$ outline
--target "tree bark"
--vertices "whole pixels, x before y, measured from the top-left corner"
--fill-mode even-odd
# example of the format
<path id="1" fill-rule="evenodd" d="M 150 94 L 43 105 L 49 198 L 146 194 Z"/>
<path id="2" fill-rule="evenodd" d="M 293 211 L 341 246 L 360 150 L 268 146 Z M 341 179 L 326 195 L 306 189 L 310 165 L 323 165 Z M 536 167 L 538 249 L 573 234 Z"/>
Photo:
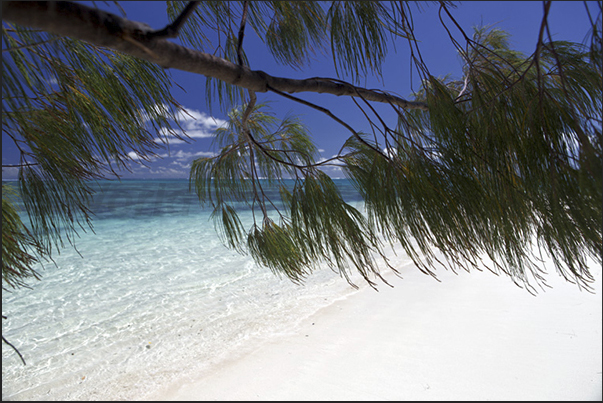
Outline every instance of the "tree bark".
<path id="1" fill-rule="evenodd" d="M 20 1 L 2 1 L 2 19 L 12 23 L 42 30 L 56 35 L 69 37 L 112 49 L 152 62 L 164 68 L 172 68 L 212 77 L 257 92 L 267 92 L 271 88 L 288 93 L 313 92 L 344 96 L 361 97 L 366 100 L 392 104 L 405 109 L 429 110 L 425 103 L 409 101 L 380 91 L 371 90 L 322 78 L 294 79 L 272 76 L 260 70 L 252 70 L 244 66 L 240 66 L 210 54 L 187 48 L 164 39 L 153 37 L 154 30 L 146 24 L 126 19 L 104 11 L 72 2 L 60 1 L 44 1 L 40 2 Z"/>

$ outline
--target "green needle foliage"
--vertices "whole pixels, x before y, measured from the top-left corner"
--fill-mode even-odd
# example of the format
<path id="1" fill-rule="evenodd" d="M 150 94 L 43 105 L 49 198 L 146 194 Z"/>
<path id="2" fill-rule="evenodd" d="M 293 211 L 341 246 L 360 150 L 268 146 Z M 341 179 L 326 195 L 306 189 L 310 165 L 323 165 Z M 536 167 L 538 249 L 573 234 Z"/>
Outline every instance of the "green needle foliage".
<path id="1" fill-rule="evenodd" d="M 14 197 L 15 193 L 11 187 L 3 185 L 2 190 L 2 269 L 3 287 L 6 285 L 12 288 L 22 287 L 26 285 L 25 280 L 31 277 L 38 279 L 38 275 L 33 268 L 34 263 L 38 260 L 35 254 L 40 254 L 42 248 L 37 242 L 24 225 L 10 200 L 11 196 Z"/>
<path id="2" fill-rule="evenodd" d="M 429 113 L 413 112 L 400 116 L 399 127 L 388 159 L 353 138 L 347 143 L 350 153 L 344 168 L 363 195 L 371 222 L 392 242 L 397 241 L 424 271 L 429 272 L 434 248 L 443 253 L 453 266 L 468 268 L 485 256 L 492 261 L 492 270 L 506 273 L 518 283 L 528 286 L 533 276 L 538 284 L 542 278 L 531 252 L 535 243 L 553 258 L 559 274 L 586 287 L 593 280 L 584 256 L 602 261 L 602 221 L 603 145 L 600 120 L 603 91 L 600 70 L 593 69 L 586 56 L 588 50 L 578 45 L 561 42 L 544 44 L 538 63 L 508 49 L 507 33 L 496 30 L 477 30 L 474 39 L 481 52 L 470 51 L 464 56 L 466 61 L 463 94 L 458 82 L 445 82 L 429 76 L 419 97 L 430 105 Z"/>
<path id="3" fill-rule="evenodd" d="M 91 226 L 89 205 L 91 194 L 91 181 L 127 168 L 133 153 L 143 160 L 148 160 L 158 148 L 156 133 L 172 119 L 177 105 L 170 95 L 171 84 L 167 75 L 158 67 L 123 54 L 94 46 L 81 41 L 58 37 L 23 27 L 3 23 L 2 38 L 3 43 L 2 116 L 3 131 L 14 140 L 20 152 L 18 195 L 32 224 L 25 228 L 16 212 L 15 194 L 9 199 L 9 189 L 3 185 L 2 266 L 3 286 L 23 285 L 23 278 L 35 275 L 32 267 L 35 262 L 50 256 L 54 248 L 63 246 L 65 240 L 72 243 L 78 229 L 85 230 Z"/>
<path id="4" fill-rule="evenodd" d="M 429 104 L 430 111 L 400 112 L 398 126 L 379 141 L 357 133 L 345 143 L 342 168 L 366 201 L 366 217 L 342 200 L 331 180 L 317 169 L 313 160 L 299 157 L 309 155 L 310 140 L 303 132 L 292 134 L 289 141 L 276 146 L 271 129 L 258 125 L 258 120 L 274 122 L 257 109 L 249 118 L 252 140 L 247 136 L 241 121 L 242 109 L 231 112 L 229 127 L 218 132 L 221 150 L 217 157 L 195 161 L 191 178 L 202 201 L 214 201 L 221 211 L 214 216 L 228 245 L 242 252 L 248 250 L 258 262 L 299 282 L 317 263 L 326 262 L 349 280 L 350 266 L 356 269 L 372 285 L 371 276 L 379 272 L 374 256 L 384 255 L 381 239 L 392 245 L 400 244 L 423 272 L 432 275 L 437 251 L 442 252 L 447 267 L 467 270 L 485 265 L 493 272 L 507 274 L 517 284 L 533 291 L 533 284 L 546 284 L 539 266 L 541 257 L 532 255 L 535 247 L 551 255 L 561 276 L 586 288 L 593 279 L 588 269 L 587 257 L 600 261 L 602 252 L 601 232 L 603 167 L 600 116 L 602 95 L 601 74 L 588 60 L 588 48 L 563 42 L 545 43 L 537 61 L 510 49 L 505 31 L 478 29 L 473 38 L 475 47 L 462 55 L 465 61 L 463 82 L 452 82 L 429 76 L 416 98 Z M 296 179 L 292 190 L 281 190 L 281 204 L 285 210 L 278 225 L 269 218 L 264 205 L 272 200 L 261 190 L 260 176 L 276 182 L 286 173 Z M 263 224 L 254 223 L 247 233 L 229 202 L 246 200 L 263 207 Z M 301 161 L 292 165 L 288 151 Z M 297 135 L 300 146 L 288 146 Z"/>
<path id="5" fill-rule="evenodd" d="M 588 269 L 589 257 L 601 264 L 603 180 L 601 13 L 593 18 L 590 46 L 551 40 L 547 19 L 550 2 L 544 2 L 544 15 L 535 52 L 527 56 L 510 48 L 507 34 L 497 29 L 477 29 L 470 39 L 451 16 L 449 2 L 438 2 L 440 18 L 464 64 L 459 80 L 434 78 L 422 59 L 412 17 L 414 6 L 405 2 L 200 2 L 178 34 L 181 43 L 192 48 L 178 54 L 210 53 L 227 60 L 219 65 L 237 69 L 238 78 L 252 69 L 245 53 L 244 36 L 256 34 L 279 64 L 302 70 L 315 55 L 325 54 L 332 58 L 338 77 L 296 81 L 296 91 L 330 92 L 336 85 L 353 91 L 357 107 L 366 118 L 373 134 L 361 133 L 324 108 L 267 85 L 265 89 L 336 119 L 351 135 L 335 158 L 319 161 L 315 144 L 300 119 L 290 116 L 280 119 L 270 113 L 265 104 L 256 104 L 257 95 L 237 79 L 226 82 L 206 74 L 207 102 L 217 99 L 229 113 L 228 127 L 216 130 L 216 156 L 193 161 L 189 183 L 202 202 L 212 206 L 215 225 L 225 244 L 298 283 L 324 263 L 350 281 L 355 270 L 373 286 L 386 245 L 401 245 L 422 271 L 433 276 L 439 250 L 447 266 L 455 270 L 487 265 L 494 273 L 503 273 L 528 290 L 545 281 L 533 249 L 551 255 L 561 276 L 586 288 L 593 279 Z M 170 96 L 170 79 L 158 66 L 109 49 L 3 22 L 3 131 L 15 141 L 21 153 L 19 193 L 32 224 L 23 225 L 3 187 L 3 281 L 10 286 L 22 285 L 39 256 L 49 256 L 53 247 L 73 238 L 77 228 L 89 225 L 90 181 L 126 169 L 134 154 L 147 161 L 159 144 L 155 141 L 179 108 Z M 357 83 L 370 74 L 380 77 L 385 56 L 398 39 L 409 44 L 411 67 L 424 82 L 414 99 L 427 104 L 428 108 L 404 110 L 391 103 L 398 120 L 392 122 L 380 116 L 363 94 L 382 95 L 385 91 L 361 90 L 342 80 L 348 78 Z M 333 181 L 320 169 L 327 164 L 339 164 L 365 200 L 365 212 L 346 204 Z M 173 21 L 187 4 L 168 1 L 167 14 Z M 253 223 L 243 223 L 237 214 L 242 207 L 253 211 Z M 467 44 L 461 47 L 448 25 L 460 30 Z"/>
<path id="6" fill-rule="evenodd" d="M 372 254 L 378 247 L 379 241 L 361 212 L 346 203 L 331 178 L 316 168 L 316 149 L 305 127 L 296 117 L 288 117 L 280 121 L 264 111 L 266 105 L 254 106 L 247 120 L 248 132 L 242 126 L 242 115 L 247 106 L 231 110 L 227 127 L 216 130 L 215 145 L 221 148 L 217 156 L 194 160 L 191 170 L 191 185 L 204 203 L 213 205 L 212 217 L 226 245 L 241 252 L 249 251 L 257 262 L 272 269 L 276 274 L 283 274 L 295 282 L 300 282 L 320 263 L 326 263 L 349 280 L 352 266 L 358 268 L 363 277 L 372 284 L 369 273 L 378 274 L 378 268 Z M 247 230 L 239 219 L 235 206 L 243 204 L 254 211 L 254 222 Z M 270 196 L 278 188 L 279 204 Z M 279 218 L 273 217 L 275 209 Z"/>

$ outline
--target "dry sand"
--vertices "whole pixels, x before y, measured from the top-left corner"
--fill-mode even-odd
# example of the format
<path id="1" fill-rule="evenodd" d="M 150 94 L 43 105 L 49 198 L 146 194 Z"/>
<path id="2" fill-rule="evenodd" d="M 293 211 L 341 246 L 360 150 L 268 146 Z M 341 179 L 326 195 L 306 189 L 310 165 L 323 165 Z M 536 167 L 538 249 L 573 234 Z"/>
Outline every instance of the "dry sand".
<path id="1" fill-rule="evenodd" d="M 591 266 L 596 276 L 595 295 L 582 291 L 557 276 L 552 265 L 548 263 L 548 281 L 554 288 L 540 293 L 535 297 L 513 285 L 508 279 L 496 276 L 489 272 L 454 273 L 438 270 L 439 283 L 422 274 L 412 264 L 402 268 L 403 280 L 390 274 L 386 277 L 395 287 L 379 286 L 379 293 L 367 287 L 323 309 L 304 321 L 291 333 L 252 343 L 248 349 L 188 379 L 183 379 L 150 398 L 165 400 L 602 400 L 602 302 L 601 269 L 594 262 Z"/>

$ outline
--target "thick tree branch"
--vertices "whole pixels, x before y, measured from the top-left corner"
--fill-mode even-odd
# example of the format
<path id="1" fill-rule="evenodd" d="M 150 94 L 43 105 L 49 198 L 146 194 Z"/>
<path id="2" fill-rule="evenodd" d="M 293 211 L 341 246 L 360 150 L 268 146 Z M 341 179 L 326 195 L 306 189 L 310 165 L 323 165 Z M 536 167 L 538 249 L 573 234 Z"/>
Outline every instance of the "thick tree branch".
<path id="1" fill-rule="evenodd" d="M 123 52 L 159 65 L 165 68 L 172 68 L 215 78 L 234 85 L 258 92 L 267 92 L 269 87 L 287 93 L 311 92 L 326 93 L 338 96 L 361 96 L 366 100 L 393 104 L 406 109 L 415 109 L 428 110 L 427 104 L 420 102 L 413 102 L 388 94 L 373 91 L 351 85 L 312 79 L 301 80 L 272 76 L 262 71 L 240 66 L 218 57 L 178 45 L 167 40 L 153 37 L 155 31 L 143 23 L 128 20 L 107 12 L 72 2 L 53 1 L 38 2 L 2 1 L 2 17 L 5 21 L 42 30 L 57 35 L 66 36 Z"/>

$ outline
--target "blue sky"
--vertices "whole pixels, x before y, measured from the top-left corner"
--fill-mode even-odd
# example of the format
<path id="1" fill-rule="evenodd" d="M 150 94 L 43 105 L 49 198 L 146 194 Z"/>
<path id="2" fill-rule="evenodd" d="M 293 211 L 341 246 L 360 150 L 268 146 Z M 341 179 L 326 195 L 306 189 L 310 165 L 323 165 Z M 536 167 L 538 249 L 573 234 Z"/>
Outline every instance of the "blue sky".
<path id="1" fill-rule="evenodd" d="M 211 144 L 214 130 L 225 122 L 225 115 L 216 102 L 210 110 L 205 101 L 205 77 L 175 70 L 169 70 L 172 77 L 186 92 L 174 85 L 172 94 L 191 116 L 183 115 L 182 125 L 192 139 L 189 143 L 171 141 L 168 149 L 158 150 L 159 158 L 144 166 L 132 166 L 133 172 L 123 172 L 123 178 L 157 179 L 178 178 L 188 178 L 190 163 L 196 157 L 212 155 Z M 471 32 L 472 26 L 493 24 L 511 34 L 510 42 L 514 48 L 528 54 L 534 52 L 543 11 L 542 2 L 530 1 L 473 1 L 459 3 L 457 8 L 452 10 L 454 16 L 466 32 Z M 450 74 L 456 78 L 460 77 L 461 65 L 455 50 L 439 20 L 437 6 L 425 4 L 422 12 L 415 12 L 413 16 L 423 58 L 434 75 L 439 76 Z M 273 94 L 258 94 L 258 102 L 269 102 L 273 112 L 279 119 L 290 113 L 300 116 L 312 134 L 323 158 L 329 158 L 338 152 L 342 144 L 349 136 L 349 132 L 327 116 Z M 295 78 L 303 78 L 316 76 L 336 77 L 332 60 L 326 56 L 316 58 L 308 68 L 297 70 L 277 64 L 254 32 L 248 29 L 244 42 L 251 69 L 263 70 L 272 75 Z M 413 89 L 418 89 L 418 79 L 416 71 L 411 82 L 408 47 L 401 40 L 394 50 L 391 45 L 383 69 L 383 83 L 373 77 L 368 77 L 359 84 L 371 88 L 393 91 L 403 97 L 410 98 Z M 554 1 L 550 11 L 549 22 L 554 39 L 584 42 L 590 27 L 584 3 L 576 1 Z M 296 94 L 302 98 L 328 108 L 332 113 L 348 122 L 358 131 L 369 130 L 365 119 L 350 99 L 323 94 Z M 154 28 L 163 28 L 168 22 L 164 1 L 128 1 L 121 3 L 129 19 L 145 22 Z M 10 141 L 3 133 L 2 146 L 2 164 L 18 164 L 18 156 Z M 96 6 L 121 15 L 110 2 L 95 2 Z M 12 179 L 18 176 L 15 168 L 3 169 L 2 179 Z M 595 2 L 587 2 L 594 19 L 597 15 L 599 8 Z M 332 177 L 342 177 L 341 173 L 336 167 L 327 171 Z M 393 114 L 381 106 L 384 118 L 395 119 Z M 462 39 L 458 31 L 452 30 L 458 41 Z M 391 126 L 396 124 L 392 119 Z"/>

